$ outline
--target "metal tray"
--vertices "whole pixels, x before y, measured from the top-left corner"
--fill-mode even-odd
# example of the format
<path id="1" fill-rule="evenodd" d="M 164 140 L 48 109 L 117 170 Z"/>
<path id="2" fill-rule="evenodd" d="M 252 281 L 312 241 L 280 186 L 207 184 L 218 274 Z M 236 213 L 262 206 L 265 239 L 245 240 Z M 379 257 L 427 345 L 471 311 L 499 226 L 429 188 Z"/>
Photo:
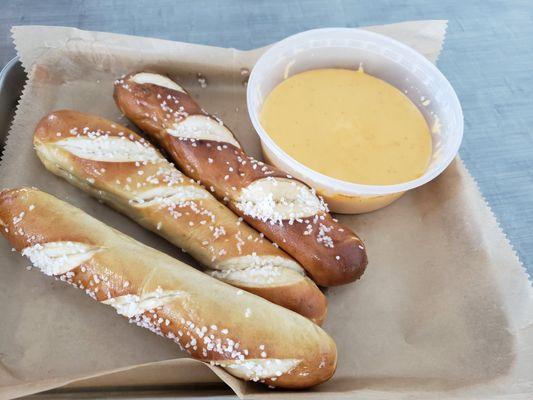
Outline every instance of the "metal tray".
<path id="1" fill-rule="evenodd" d="M 16 56 L 4 66 L 0 72 L 0 154 L 2 153 L 4 146 L 14 115 L 17 104 L 21 94 L 26 79 L 26 75 L 19 60 Z"/>

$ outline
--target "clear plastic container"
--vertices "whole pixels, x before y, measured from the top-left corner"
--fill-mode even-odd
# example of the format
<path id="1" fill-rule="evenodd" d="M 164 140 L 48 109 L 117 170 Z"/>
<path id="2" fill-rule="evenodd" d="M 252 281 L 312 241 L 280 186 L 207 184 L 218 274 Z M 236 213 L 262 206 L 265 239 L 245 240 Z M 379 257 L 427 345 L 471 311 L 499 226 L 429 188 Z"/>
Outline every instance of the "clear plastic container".
<path id="1" fill-rule="evenodd" d="M 455 92 L 448 81 L 434 65 L 413 49 L 397 41 L 375 33 L 353 28 L 328 28 L 307 31 L 288 37 L 269 48 L 259 59 L 253 69 L 248 83 L 247 94 L 248 111 L 253 125 L 260 137 L 264 156 L 269 162 L 312 186 L 324 197 L 332 211 L 340 213 L 361 213 L 376 210 L 391 203 L 407 191 L 429 182 L 441 173 L 451 162 L 457 154 L 463 135 L 463 118 L 461 106 Z M 431 128 L 433 147 L 430 163 L 424 175 L 414 180 L 394 185 L 364 185 L 338 180 L 312 170 L 286 154 L 269 136 L 259 123 L 259 115 L 266 97 L 283 80 L 297 73 L 320 68 L 339 68 L 356 69 L 362 66 L 367 73 L 386 81 L 402 91 L 418 106 Z"/>

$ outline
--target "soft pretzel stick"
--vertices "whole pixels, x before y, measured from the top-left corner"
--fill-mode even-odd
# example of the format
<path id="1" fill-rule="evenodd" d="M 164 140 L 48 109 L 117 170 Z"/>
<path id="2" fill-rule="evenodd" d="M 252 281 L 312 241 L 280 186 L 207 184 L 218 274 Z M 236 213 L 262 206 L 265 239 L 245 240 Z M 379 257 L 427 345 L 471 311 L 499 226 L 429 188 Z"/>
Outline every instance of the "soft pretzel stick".
<path id="1" fill-rule="evenodd" d="M 165 76 L 144 72 L 128 75 L 116 81 L 114 96 L 117 104 L 124 114 L 160 145 L 185 174 L 201 182 L 251 225 L 280 246 L 304 267 L 317 284 L 325 286 L 339 285 L 357 280 L 362 274 L 368 262 L 364 246 L 358 237 L 329 214 L 326 206 L 310 187 L 275 168 L 247 156 L 241 146 L 232 133 L 220 120 L 207 114 L 182 87 Z"/>
<path id="2" fill-rule="evenodd" d="M 289 388 L 301 388 L 316 385 L 330 378 L 334 372 L 336 364 L 336 348 L 332 339 L 321 329 L 305 317 L 212 278 L 173 258 L 146 246 L 111 228 L 80 210 L 46 193 L 33 188 L 19 188 L 0 192 L 0 231 L 16 250 L 29 258 L 33 265 L 45 273 L 82 289 L 97 301 L 114 307 L 118 313 L 127 317 L 134 323 L 175 341 L 194 358 L 221 366 L 233 375 L 244 379 L 264 382 L 270 385 Z"/>
<path id="3" fill-rule="evenodd" d="M 34 143 L 37 154 L 47 169 L 134 219 L 142 225 L 184 249 L 210 269 L 207 273 L 226 282 L 254 293 L 308 317 L 317 323 L 321 323 L 326 315 L 327 303 L 326 298 L 295 261 L 251 228 L 201 186 L 175 169 L 153 146 L 131 130 L 103 118 L 68 110 L 52 112 L 42 119 L 35 130 Z"/>

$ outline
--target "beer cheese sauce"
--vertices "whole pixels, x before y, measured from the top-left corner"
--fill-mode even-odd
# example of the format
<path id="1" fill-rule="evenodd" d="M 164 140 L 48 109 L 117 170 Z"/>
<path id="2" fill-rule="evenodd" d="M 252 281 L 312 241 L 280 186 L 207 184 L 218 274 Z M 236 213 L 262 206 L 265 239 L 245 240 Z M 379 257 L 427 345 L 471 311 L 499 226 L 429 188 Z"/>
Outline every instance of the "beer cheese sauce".
<path id="1" fill-rule="evenodd" d="M 317 69 L 294 75 L 281 83 L 267 96 L 260 115 L 261 124 L 270 137 L 289 155 L 306 166 L 325 175 L 348 182 L 371 185 L 382 185 L 402 183 L 420 177 L 426 171 L 432 152 L 432 145 L 429 127 L 421 112 L 407 96 L 390 84 L 366 73 L 362 70 L 332 69 Z"/>

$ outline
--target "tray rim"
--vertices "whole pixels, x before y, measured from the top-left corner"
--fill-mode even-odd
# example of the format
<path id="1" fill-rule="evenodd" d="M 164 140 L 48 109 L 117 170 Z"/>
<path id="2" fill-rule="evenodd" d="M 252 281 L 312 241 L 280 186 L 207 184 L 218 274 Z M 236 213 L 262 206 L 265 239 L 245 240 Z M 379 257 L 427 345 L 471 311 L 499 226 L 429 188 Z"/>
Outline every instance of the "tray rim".
<path id="1" fill-rule="evenodd" d="M 14 69 L 17 64 L 20 63 L 20 67 L 23 69 L 19 56 L 16 56 L 11 59 L 4 65 L 0 71 L 0 96 L 4 96 L 3 95 L 2 93 L 6 84 L 6 79 L 9 73 L 10 72 Z"/>
<path id="2" fill-rule="evenodd" d="M 7 78 L 10 74 L 20 62 L 19 56 L 16 56 L 11 59 L 4 65 L 0 71 L 0 96 L 3 97 L 7 95 L 5 93 L 7 84 Z M 5 129 L 0 129 L 0 159 L 1 159 L 7 138 L 9 134 L 13 120 L 15 110 L 11 110 L 7 111 L 11 114 L 11 119 L 10 117 L 9 122 L 5 127 Z M 20 89 L 21 94 L 23 89 L 25 80 Z M 20 98 L 20 94 L 17 98 L 17 103 Z M 0 112 L 4 113 L 2 109 Z M 20 63 L 20 69 L 22 66 Z"/>
<path id="3" fill-rule="evenodd" d="M 0 71 L 0 90 L 4 83 L 5 78 L 7 74 L 13 67 L 15 65 L 19 62 L 19 57 L 15 56 L 4 65 Z"/>

